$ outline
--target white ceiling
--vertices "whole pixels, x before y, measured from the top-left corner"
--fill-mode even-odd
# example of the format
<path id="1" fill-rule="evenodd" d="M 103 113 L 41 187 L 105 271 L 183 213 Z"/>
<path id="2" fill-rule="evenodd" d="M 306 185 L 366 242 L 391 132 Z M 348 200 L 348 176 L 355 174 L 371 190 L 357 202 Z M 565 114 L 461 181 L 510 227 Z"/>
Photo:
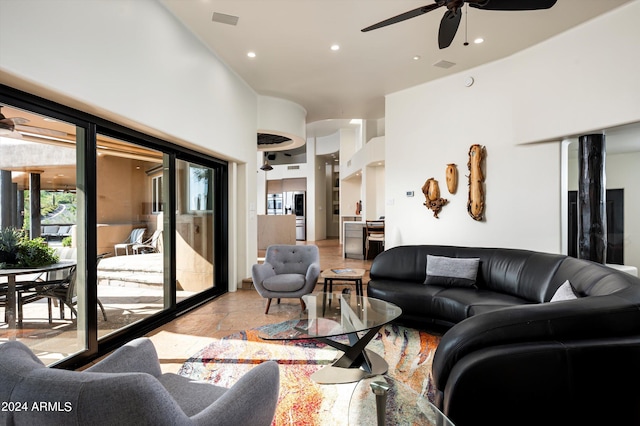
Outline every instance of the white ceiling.
<path id="1" fill-rule="evenodd" d="M 471 44 L 465 47 L 465 14 L 452 46 L 439 51 L 437 44 L 437 32 L 445 7 L 400 23 L 365 33 L 361 29 L 382 20 L 431 3 L 424 0 L 159 0 L 177 18 L 259 94 L 284 98 L 298 103 L 307 110 L 307 123 L 330 119 L 376 119 L 384 117 L 384 95 L 508 56 L 619 6 L 631 0 L 559 0 L 551 9 L 536 11 L 498 12 L 468 8 L 467 38 Z M 211 21 L 214 12 L 237 16 L 239 20 L 235 26 Z M 457 64 L 449 69 L 433 67 L 441 59 Z M 485 43 L 473 44 L 475 37 L 484 37 Z M 329 50 L 333 43 L 340 44 L 340 51 Z M 247 57 L 249 50 L 258 55 L 252 59 Z"/>

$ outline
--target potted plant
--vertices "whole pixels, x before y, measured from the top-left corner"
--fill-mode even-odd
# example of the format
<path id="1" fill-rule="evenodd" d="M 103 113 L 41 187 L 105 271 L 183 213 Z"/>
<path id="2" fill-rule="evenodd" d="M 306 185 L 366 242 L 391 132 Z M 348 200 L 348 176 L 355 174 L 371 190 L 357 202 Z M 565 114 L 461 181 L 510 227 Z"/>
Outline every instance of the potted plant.
<path id="1" fill-rule="evenodd" d="M 30 239 L 19 230 L 14 228 L 5 228 L 0 230 L 0 269 L 13 268 L 20 268 L 44 266 L 56 263 L 60 259 L 53 248 L 49 247 L 43 238 Z"/>
<path id="2" fill-rule="evenodd" d="M 17 228 L 6 228 L 0 229 L 0 268 L 4 269 L 9 265 L 14 265 L 17 263 L 18 247 L 22 234 Z"/>

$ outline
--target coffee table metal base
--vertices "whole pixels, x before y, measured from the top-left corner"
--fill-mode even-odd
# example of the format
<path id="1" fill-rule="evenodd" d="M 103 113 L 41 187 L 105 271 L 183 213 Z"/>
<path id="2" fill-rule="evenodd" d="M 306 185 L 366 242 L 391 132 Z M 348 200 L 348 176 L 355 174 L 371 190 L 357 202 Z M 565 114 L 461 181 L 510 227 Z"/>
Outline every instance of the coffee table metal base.
<path id="1" fill-rule="evenodd" d="M 384 375 L 388 370 L 388 363 L 379 355 L 372 351 L 365 349 L 367 355 L 371 364 L 371 372 L 368 372 L 361 368 L 355 368 L 336 367 L 335 364 L 325 367 L 311 375 L 312 380 L 320 384 L 337 384 L 357 382 L 363 379 L 376 375 Z"/>
<path id="2" fill-rule="evenodd" d="M 388 364 L 381 356 L 370 350 L 366 349 L 367 344 L 375 337 L 382 326 L 379 326 L 369 330 L 361 338 L 355 333 L 348 333 L 350 345 L 346 345 L 327 338 L 315 338 L 318 340 L 344 352 L 333 364 L 318 371 L 310 376 L 314 381 L 320 384 L 333 384 L 354 382 L 373 375 L 381 375 L 386 373 L 388 369 Z"/>

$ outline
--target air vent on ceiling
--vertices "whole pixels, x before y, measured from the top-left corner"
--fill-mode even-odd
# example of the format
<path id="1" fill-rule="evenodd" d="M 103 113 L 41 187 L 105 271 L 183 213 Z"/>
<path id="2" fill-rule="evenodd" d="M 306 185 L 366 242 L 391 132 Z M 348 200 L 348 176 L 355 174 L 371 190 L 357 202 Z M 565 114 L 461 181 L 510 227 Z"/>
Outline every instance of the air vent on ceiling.
<path id="1" fill-rule="evenodd" d="M 433 66 L 442 68 L 447 69 L 452 67 L 456 65 L 456 63 L 444 60 L 441 60 L 433 64 Z"/>
<path id="2" fill-rule="evenodd" d="M 300 166 L 298 165 L 291 165 L 286 168 L 289 170 L 296 170 L 300 169 Z"/>
<path id="3" fill-rule="evenodd" d="M 214 12 L 212 17 L 212 21 L 215 22 L 236 26 L 239 19 L 239 17 L 231 15 L 215 12 Z"/>

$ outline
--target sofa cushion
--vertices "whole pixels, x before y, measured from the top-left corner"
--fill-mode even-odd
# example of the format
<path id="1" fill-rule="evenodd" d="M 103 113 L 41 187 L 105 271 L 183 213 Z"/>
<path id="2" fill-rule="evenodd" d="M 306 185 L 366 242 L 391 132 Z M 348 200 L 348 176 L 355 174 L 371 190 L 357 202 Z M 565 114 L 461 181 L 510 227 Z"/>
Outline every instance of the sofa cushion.
<path id="1" fill-rule="evenodd" d="M 470 287 L 475 288 L 476 279 L 479 265 L 479 258 L 454 258 L 448 257 L 427 255 L 426 275 L 425 284 L 449 287 Z"/>
<path id="2" fill-rule="evenodd" d="M 550 301 L 551 302 L 570 300 L 577 299 L 577 296 L 569 280 L 566 280 L 556 291 Z"/>
<path id="3" fill-rule="evenodd" d="M 523 305 L 528 303 L 525 299 L 485 289 L 478 289 L 455 287 L 451 288 L 444 288 L 434 296 L 429 306 L 429 314 L 437 318 L 455 322 L 459 322 L 468 317 L 506 307 Z"/>

